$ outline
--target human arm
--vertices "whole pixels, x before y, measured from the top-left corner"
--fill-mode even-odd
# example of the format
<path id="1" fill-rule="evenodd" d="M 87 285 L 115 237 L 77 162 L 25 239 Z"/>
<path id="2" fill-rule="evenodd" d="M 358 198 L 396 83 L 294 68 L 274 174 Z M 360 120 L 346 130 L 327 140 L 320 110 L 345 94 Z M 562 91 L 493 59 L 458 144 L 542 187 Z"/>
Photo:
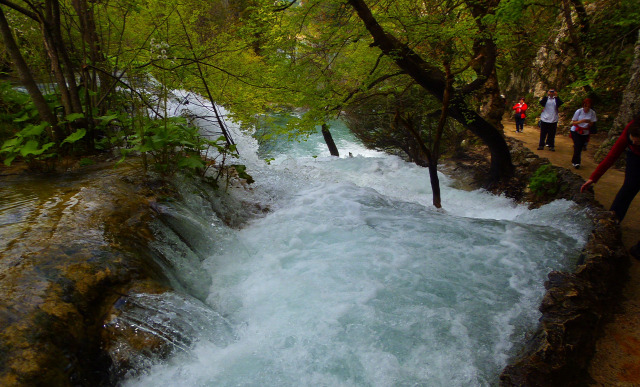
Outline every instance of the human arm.
<path id="1" fill-rule="evenodd" d="M 620 136 L 608 153 L 604 159 L 598 165 L 589 178 L 595 184 L 600 178 L 615 162 L 629 145 L 628 134 L 628 130 L 630 123 L 625 128 Z"/>
<path id="2" fill-rule="evenodd" d="M 571 125 L 574 126 L 579 126 L 585 129 L 591 128 L 592 124 L 597 121 L 597 117 L 595 111 L 591 109 L 586 113 L 582 107 L 576 111 L 572 118 Z"/>
<path id="3" fill-rule="evenodd" d="M 540 105 L 544 107 L 546 105 L 548 97 L 546 96 L 542 98 L 539 102 Z"/>
<path id="4" fill-rule="evenodd" d="M 581 120 L 580 119 L 580 113 L 581 109 L 577 109 L 572 118 L 571 125 L 574 126 L 575 126 L 585 121 Z"/>
<path id="5" fill-rule="evenodd" d="M 589 179 L 581 186 L 580 191 L 581 193 L 586 191 L 590 186 L 594 184 L 594 181 L 590 179 Z"/>

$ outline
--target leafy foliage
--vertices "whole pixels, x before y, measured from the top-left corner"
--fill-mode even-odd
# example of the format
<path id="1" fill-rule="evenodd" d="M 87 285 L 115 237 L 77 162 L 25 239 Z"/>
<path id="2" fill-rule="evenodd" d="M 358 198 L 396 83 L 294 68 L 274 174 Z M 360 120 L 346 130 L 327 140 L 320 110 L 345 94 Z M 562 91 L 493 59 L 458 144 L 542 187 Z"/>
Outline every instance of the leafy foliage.
<path id="1" fill-rule="evenodd" d="M 531 177 L 529 184 L 529 188 L 535 195 L 539 197 L 556 194 L 560 190 L 558 172 L 549 164 L 545 164 L 538 168 Z"/>
<path id="2" fill-rule="evenodd" d="M 220 137 L 214 140 L 207 139 L 199 134 L 198 127 L 190 124 L 185 118 L 178 117 L 159 120 L 148 120 L 140 129 L 138 134 L 129 137 L 127 146 L 121 149 L 122 156 L 121 161 L 127 156 L 135 152 L 151 157 L 153 168 L 163 175 L 170 175 L 181 169 L 197 172 L 203 175 L 212 162 L 205 159 L 203 155 L 213 147 L 219 154 L 226 154 L 230 151 L 226 148 L 225 137 Z"/>
<path id="3" fill-rule="evenodd" d="M 372 93 L 368 97 L 351 104 L 346 108 L 344 118 L 350 130 L 368 147 L 396 154 L 403 153 L 408 159 L 422 165 L 427 161 L 421 159 L 419 144 L 403 125 L 397 122 L 396 115 L 401 114 L 412 124 L 427 144 L 431 144 L 434 140 L 440 110 L 438 102 L 420 87 L 415 85 L 396 93 L 390 92 L 386 95 Z M 445 128 L 445 142 L 440 144 L 440 151 L 457 149 L 463 139 L 464 129 L 451 122 Z"/>

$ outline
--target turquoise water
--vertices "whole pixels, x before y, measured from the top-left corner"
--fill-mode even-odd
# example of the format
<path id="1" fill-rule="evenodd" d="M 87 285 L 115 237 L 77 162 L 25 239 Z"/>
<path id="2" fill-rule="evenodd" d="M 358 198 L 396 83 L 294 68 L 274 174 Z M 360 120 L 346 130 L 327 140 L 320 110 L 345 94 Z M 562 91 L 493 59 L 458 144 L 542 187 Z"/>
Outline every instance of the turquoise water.
<path id="1" fill-rule="evenodd" d="M 443 210 L 432 208 L 427 170 L 393 157 L 364 149 L 336 122 L 331 131 L 343 157 L 330 157 L 319 133 L 300 143 L 260 146 L 251 138 L 236 134 L 244 161 L 258 182 L 249 190 L 234 193 L 238 199 L 261 203 L 271 210 L 240 229 L 231 229 L 201 210 L 197 199 L 180 208 L 181 215 L 207 225 L 215 248 L 189 270 L 198 272 L 190 286 L 198 288 L 204 305 L 226 321 L 222 333 L 219 322 L 190 332 L 192 343 L 165 361 L 159 361 L 140 376 L 127 379 L 127 386 L 496 386 L 499 374 L 512 354 L 536 326 L 547 272 L 573 266 L 591 226 L 584 215 L 569 201 L 557 201 L 534 211 L 488 192 L 457 190 L 450 179 L 441 175 Z M 260 159 L 273 158 L 268 166 Z"/>

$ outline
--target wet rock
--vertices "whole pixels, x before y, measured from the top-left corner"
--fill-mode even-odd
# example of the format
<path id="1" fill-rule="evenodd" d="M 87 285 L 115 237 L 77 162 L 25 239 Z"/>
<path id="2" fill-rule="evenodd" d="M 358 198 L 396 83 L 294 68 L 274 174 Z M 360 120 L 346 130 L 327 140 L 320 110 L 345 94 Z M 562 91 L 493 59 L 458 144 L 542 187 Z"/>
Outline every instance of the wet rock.
<path id="1" fill-rule="evenodd" d="M 135 284 L 143 280 L 153 284 L 154 289 L 163 289 L 163 277 L 146 256 L 146 245 L 152 237 L 147 224 L 153 219 L 148 202 L 155 194 L 146 188 L 139 168 L 130 166 L 114 171 L 112 164 L 54 177 L 25 177 L 17 175 L 3 180 L 0 194 L 20 192 L 35 192 L 33 200 L 26 201 L 24 207 L 0 207 L 0 218 L 3 224 L 11 222 L 10 231 L 4 233 L 0 256 L 0 386 L 24 386 L 43 385 L 54 386 L 77 385 L 97 386 L 111 384 L 107 375 L 113 361 L 103 349 L 100 334 L 108 311 L 116 300 Z"/>

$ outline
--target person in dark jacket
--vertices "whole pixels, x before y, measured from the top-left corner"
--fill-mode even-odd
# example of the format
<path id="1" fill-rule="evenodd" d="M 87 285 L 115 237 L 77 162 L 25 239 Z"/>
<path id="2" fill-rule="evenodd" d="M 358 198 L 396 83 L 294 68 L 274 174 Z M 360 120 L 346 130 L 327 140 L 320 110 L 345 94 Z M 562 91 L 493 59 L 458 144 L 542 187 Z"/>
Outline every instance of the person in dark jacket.
<path id="1" fill-rule="evenodd" d="M 558 110 L 563 103 L 563 101 L 558 97 L 556 92 L 554 89 L 550 89 L 547 96 L 543 97 L 540 101 L 540 105 L 544 107 L 540 117 L 540 137 L 538 150 L 543 150 L 545 145 L 548 146 L 551 151 L 555 151 L 555 137 L 557 129 L 557 124 L 559 119 Z"/>
<path id="2" fill-rule="evenodd" d="M 599 164 L 590 176 L 588 180 L 581 186 L 581 192 L 583 192 L 598 181 L 603 174 L 609 169 L 622 154 L 626 150 L 626 158 L 625 179 L 612 204 L 610 210 L 613 211 L 618 221 L 623 220 L 632 201 L 640 190 L 640 116 L 638 116 L 627 125 L 618 139 L 610 150 L 607 155 Z M 633 257 L 640 259 L 640 241 L 628 250 Z"/>

